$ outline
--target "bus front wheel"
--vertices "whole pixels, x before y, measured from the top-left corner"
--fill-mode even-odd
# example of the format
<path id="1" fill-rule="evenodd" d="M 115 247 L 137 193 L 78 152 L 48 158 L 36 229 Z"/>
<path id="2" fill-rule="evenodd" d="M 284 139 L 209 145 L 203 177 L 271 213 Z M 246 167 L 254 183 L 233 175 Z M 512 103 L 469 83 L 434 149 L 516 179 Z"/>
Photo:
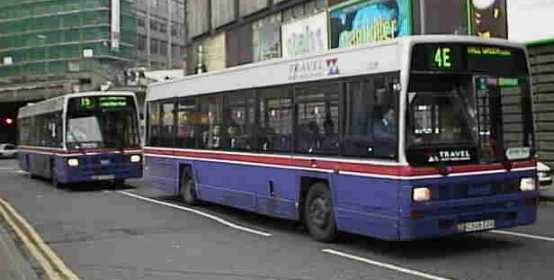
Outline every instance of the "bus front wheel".
<path id="1" fill-rule="evenodd" d="M 179 194 L 181 198 L 185 203 L 190 205 L 194 205 L 198 204 L 198 201 L 196 195 L 194 181 L 190 173 L 183 169 L 180 182 L 180 189 Z"/>
<path id="2" fill-rule="evenodd" d="M 337 232 L 332 201 L 332 197 L 329 189 L 325 183 L 316 183 L 309 188 L 306 198 L 306 201 L 304 207 L 304 222 L 311 236 L 316 240 L 324 242 L 331 242 L 336 238 Z"/>

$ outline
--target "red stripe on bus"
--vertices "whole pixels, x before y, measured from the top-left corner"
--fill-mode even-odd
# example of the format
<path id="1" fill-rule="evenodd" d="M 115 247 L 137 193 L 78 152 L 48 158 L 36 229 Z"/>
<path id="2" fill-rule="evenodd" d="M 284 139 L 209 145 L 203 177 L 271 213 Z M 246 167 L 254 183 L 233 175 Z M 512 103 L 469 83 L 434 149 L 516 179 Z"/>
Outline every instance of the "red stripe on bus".
<path id="1" fill-rule="evenodd" d="M 190 151 L 151 149 L 145 149 L 144 152 L 151 154 L 182 157 L 189 157 L 214 160 L 239 161 L 239 162 L 263 164 L 320 169 L 351 172 L 378 174 L 394 176 L 401 176 L 405 177 L 439 175 L 438 169 L 430 167 L 391 166 L 365 163 L 355 163 L 330 160 L 312 159 L 300 159 L 280 157 L 276 157 L 269 155 L 249 155 L 225 153 L 194 151 Z M 447 167 L 449 174 L 492 171 L 505 169 L 503 165 L 498 162 L 493 164 L 477 164 Z M 536 160 L 527 160 L 529 161 L 512 162 L 512 168 L 523 168 L 536 166 Z"/>

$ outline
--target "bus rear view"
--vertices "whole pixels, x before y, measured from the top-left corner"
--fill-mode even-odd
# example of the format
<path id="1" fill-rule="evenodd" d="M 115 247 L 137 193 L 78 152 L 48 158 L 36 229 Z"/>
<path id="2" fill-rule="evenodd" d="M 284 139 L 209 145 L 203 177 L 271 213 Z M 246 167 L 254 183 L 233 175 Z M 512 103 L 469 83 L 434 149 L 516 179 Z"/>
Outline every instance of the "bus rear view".
<path id="1" fill-rule="evenodd" d="M 537 197 L 534 152 L 534 132 L 529 75 L 524 51 L 520 48 L 493 45 L 464 43 L 421 43 L 413 45 L 410 75 L 406 101 L 405 155 L 416 176 L 402 187 L 401 194 L 405 199 L 404 218 L 400 225 L 400 239 L 411 239 L 465 232 L 473 232 L 535 223 Z"/>

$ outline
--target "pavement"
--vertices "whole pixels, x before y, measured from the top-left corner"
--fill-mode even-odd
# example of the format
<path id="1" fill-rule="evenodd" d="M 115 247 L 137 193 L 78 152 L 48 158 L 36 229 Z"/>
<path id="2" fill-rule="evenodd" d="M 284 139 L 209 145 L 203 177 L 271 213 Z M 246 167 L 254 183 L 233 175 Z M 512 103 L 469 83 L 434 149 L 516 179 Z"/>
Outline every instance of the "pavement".
<path id="1" fill-rule="evenodd" d="M 0 223 L 0 275 L 2 280 L 38 280 L 39 278 L 28 261 L 22 255 L 20 250 L 14 242 L 10 232 L 5 228 L 4 224 Z"/>

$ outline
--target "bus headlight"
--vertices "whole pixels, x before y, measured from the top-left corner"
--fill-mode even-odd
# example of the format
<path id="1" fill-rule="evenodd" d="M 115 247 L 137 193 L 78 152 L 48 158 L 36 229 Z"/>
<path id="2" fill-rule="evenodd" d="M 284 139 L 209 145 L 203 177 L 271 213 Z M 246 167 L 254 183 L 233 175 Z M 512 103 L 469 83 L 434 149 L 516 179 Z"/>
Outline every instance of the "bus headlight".
<path id="1" fill-rule="evenodd" d="M 532 191 L 536 190 L 536 182 L 535 178 L 522 178 L 520 182 L 520 190 L 523 191 Z"/>
<path id="2" fill-rule="evenodd" d="M 132 155 L 130 158 L 130 162 L 135 163 L 140 162 L 141 160 L 141 156 L 139 155 Z"/>
<path id="3" fill-rule="evenodd" d="M 431 192 L 430 188 L 426 187 L 417 187 L 412 189 L 412 197 L 413 201 L 420 202 L 429 201 L 431 198 Z"/>
<path id="4" fill-rule="evenodd" d="M 78 167 L 79 165 L 79 160 L 76 158 L 69 158 L 67 162 L 70 167 Z"/>

